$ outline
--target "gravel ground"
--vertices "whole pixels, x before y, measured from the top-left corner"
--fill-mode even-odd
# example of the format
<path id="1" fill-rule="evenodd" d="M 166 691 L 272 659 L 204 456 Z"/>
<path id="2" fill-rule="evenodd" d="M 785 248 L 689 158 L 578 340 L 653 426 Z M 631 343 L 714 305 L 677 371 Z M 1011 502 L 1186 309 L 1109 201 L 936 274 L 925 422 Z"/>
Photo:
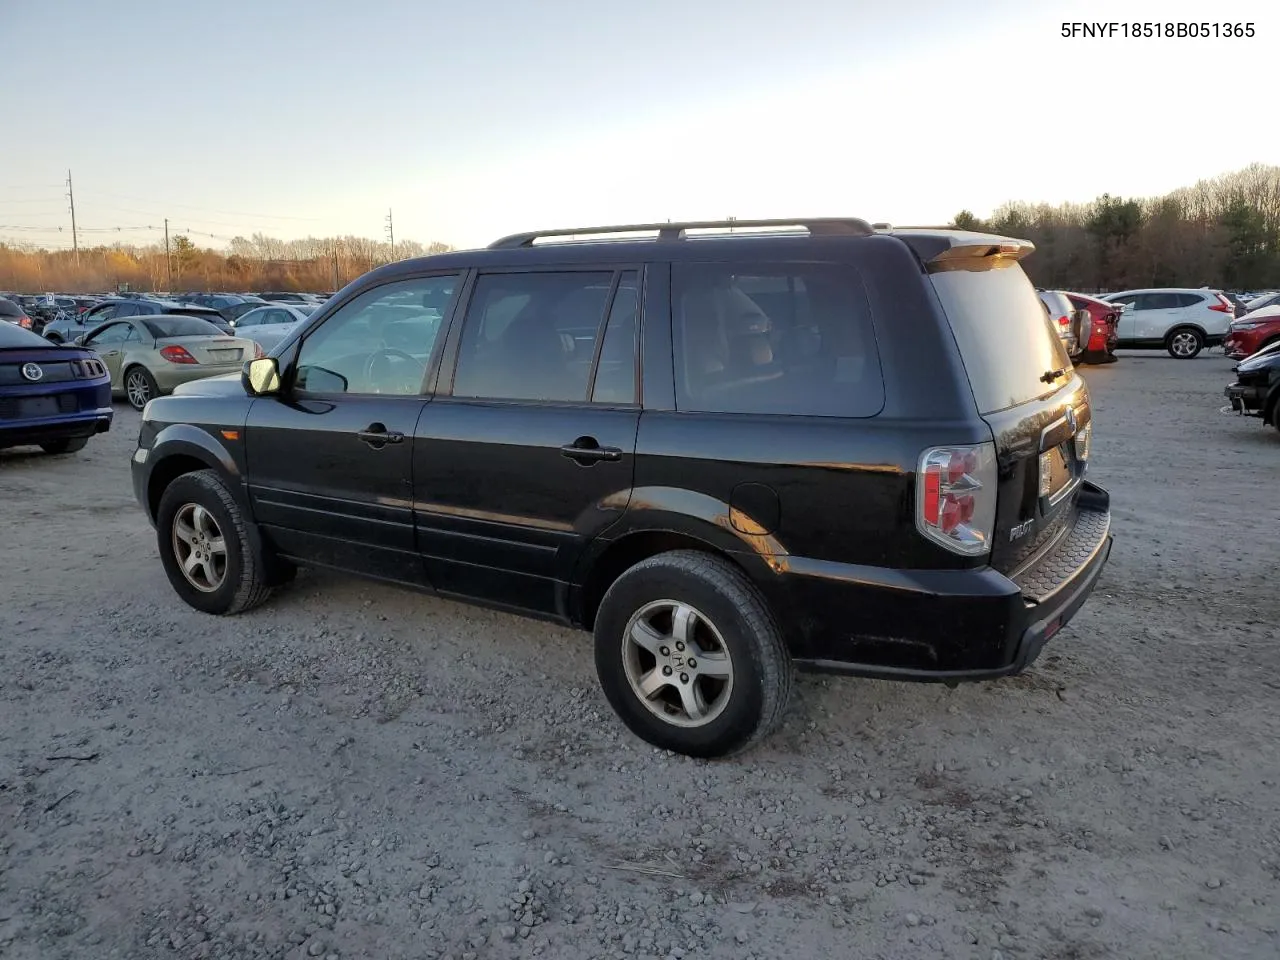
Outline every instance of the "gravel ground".
<path id="1" fill-rule="evenodd" d="M 127 470 L 138 416 L 118 407 L 115 429 L 74 456 L 0 453 L 0 631 L 0 956 L 20 960 L 68 957 L 401 958 L 775 958 L 1268 958 L 1280 955 L 1280 659 L 1277 526 L 1280 435 L 1257 422 L 1219 414 L 1230 365 L 1218 354 L 1187 363 L 1140 353 L 1087 372 L 1097 409 L 1094 478 L 1112 491 L 1116 547 L 1096 595 L 1026 676 L 959 688 L 802 676 L 781 734 L 732 761 L 695 761 L 649 749 L 620 728 L 595 685 L 589 636 L 329 574 L 307 573 L 264 608 L 236 619 L 209 618 L 178 604 L 162 574 L 151 529 L 132 500 Z"/>

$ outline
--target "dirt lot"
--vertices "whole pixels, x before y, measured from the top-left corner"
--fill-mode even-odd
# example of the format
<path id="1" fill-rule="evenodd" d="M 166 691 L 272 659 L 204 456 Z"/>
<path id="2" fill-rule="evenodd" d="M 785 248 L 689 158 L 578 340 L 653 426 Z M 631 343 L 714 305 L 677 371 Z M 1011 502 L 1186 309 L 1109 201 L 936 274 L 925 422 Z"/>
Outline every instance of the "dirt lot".
<path id="1" fill-rule="evenodd" d="M 1027 676 L 961 688 L 802 677 L 782 733 L 753 752 L 726 762 L 696 762 L 650 750 L 621 729 L 596 688 L 588 636 L 328 574 L 306 574 L 264 608 L 237 619 L 208 618 L 178 604 L 160 570 L 151 529 L 132 500 L 127 469 L 138 417 L 120 407 L 114 430 L 71 457 L 0 453 L 0 955 L 15 960 L 122 957 L 561 958 L 633 957 L 1268 958 L 1280 955 L 1280 434 L 1218 412 L 1230 365 L 1218 354 L 1187 363 L 1141 353 L 1087 372 L 1098 414 L 1094 477 L 1113 492 L 1116 546 L 1098 593 Z"/>

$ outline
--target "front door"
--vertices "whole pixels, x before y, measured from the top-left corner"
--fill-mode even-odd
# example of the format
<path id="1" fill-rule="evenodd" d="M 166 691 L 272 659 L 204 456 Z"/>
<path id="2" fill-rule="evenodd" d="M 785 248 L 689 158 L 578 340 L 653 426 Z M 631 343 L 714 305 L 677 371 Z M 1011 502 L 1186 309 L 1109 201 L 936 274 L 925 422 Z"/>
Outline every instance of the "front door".
<path id="1" fill-rule="evenodd" d="M 457 354 L 451 379 L 442 368 L 439 396 L 423 411 L 414 440 L 414 495 L 419 544 L 433 585 L 440 591 L 526 611 L 562 617 L 574 565 L 585 545 L 621 517 L 630 497 L 639 413 L 636 372 L 639 270 L 611 269 L 480 273 L 474 281 L 461 330 L 451 334 L 450 354 Z"/>
<path id="2" fill-rule="evenodd" d="M 122 389 L 121 375 L 122 371 L 123 347 L 126 340 L 139 341 L 140 337 L 128 321 L 120 321 L 109 325 L 100 330 L 91 338 L 85 341 L 84 345 L 97 352 L 109 372 L 113 388 Z"/>
<path id="3" fill-rule="evenodd" d="M 279 396 L 258 398 L 251 406 L 246 426 L 249 490 L 255 518 L 274 547 L 285 556 L 419 586 L 429 585 L 415 542 L 412 506 L 414 429 L 428 398 L 424 389 L 430 367 L 435 362 L 443 315 L 459 282 L 458 274 L 419 277 L 382 284 L 352 299 L 307 334 L 285 362 L 284 390 Z"/>

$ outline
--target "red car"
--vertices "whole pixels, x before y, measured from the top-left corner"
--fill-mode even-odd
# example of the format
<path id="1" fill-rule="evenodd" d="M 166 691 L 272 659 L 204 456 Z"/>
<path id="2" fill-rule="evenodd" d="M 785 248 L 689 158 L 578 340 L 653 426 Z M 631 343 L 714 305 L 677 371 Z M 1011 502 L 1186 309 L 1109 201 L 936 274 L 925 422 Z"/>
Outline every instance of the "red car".
<path id="1" fill-rule="evenodd" d="M 1084 347 L 1082 360 L 1086 363 L 1107 363 L 1116 361 L 1114 354 L 1118 339 L 1118 331 L 1119 310 L 1117 305 L 1091 296 L 1073 293 L 1066 293 L 1074 309 L 1083 309 L 1088 311 L 1092 320 L 1092 332 L 1088 343 Z"/>
<path id="2" fill-rule="evenodd" d="M 1280 307 L 1268 307 L 1244 315 L 1231 322 L 1228 334 L 1224 342 L 1226 356 L 1233 359 L 1242 359 L 1252 355 L 1267 346 L 1280 341 Z"/>

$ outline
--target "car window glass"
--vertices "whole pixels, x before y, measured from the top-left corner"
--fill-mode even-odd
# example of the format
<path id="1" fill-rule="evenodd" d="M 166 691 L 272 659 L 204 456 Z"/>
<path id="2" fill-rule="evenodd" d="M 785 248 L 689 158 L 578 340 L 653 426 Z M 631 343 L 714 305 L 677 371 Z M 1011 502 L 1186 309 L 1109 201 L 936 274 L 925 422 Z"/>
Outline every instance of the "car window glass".
<path id="1" fill-rule="evenodd" d="M 124 342 L 141 342 L 142 337 L 138 330 L 130 323 L 120 324 L 125 330 L 123 338 Z"/>
<path id="2" fill-rule="evenodd" d="M 1199 294 L 1180 294 L 1172 295 L 1177 301 L 1177 306 L 1183 308 L 1199 305 L 1206 299 Z"/>
<path id="3" fill-rule="evenodd" d="M 294 383 L 297 389 L 311 392 L 404 395 L 419 395 L 430 358 L 438 338 L 443 317 L 458 282 L 457 274 L 404 280 L 379 286 L 350 301 L 307 336 L 299 352 Z"/>
<path id="4" fill-rule="evenodd" d="M 613 277 L 611 272 L 539 273 L 481 275 L 476 282 L 464 324 L 453 389 L 454 396 L 500 399 L 586 402 L 597 336 L 601 327 Z"/>
<path id="5" fill-rule="evenodd" d="M 120 343 L 124 340 L 129 328 L 127 324 L 112 324 L 91 337 L 85 341 L 86 345 L 96 346 Z"/>
<path id="6" fill-rule="evenodd" d="M 140 311 L 139 305 L 126 303 L 116 305 L 113 314 L 113 318 L 119 318 L 137 315 Z"/>
<path id="7" fill-rule="evenodd" d="M 262 311 L 253 310 L 244 314 L 237 320 L 237 328 L 243 328 L 260 325 L 262 322 Z"/>
<path id="8" fill-rule="evenodd" d="M 868 304 L 860 277 L 846 265 L 742 263 L 674 264 L 672 286 L 677 408 L 682 411 L 860 417 L 875 415 L 883 405 L 883 386 Z"/>
<path id="9" fill-rule="evenodd" d="M 638 277 L 636 271 L 627 271 L 621 276 L 609 314 L 606 330 L 600 351 L 591 396 L 593 402 L 611 404 L 636 404 L 636 365 L 637 319 L 639 302 Z"/>

